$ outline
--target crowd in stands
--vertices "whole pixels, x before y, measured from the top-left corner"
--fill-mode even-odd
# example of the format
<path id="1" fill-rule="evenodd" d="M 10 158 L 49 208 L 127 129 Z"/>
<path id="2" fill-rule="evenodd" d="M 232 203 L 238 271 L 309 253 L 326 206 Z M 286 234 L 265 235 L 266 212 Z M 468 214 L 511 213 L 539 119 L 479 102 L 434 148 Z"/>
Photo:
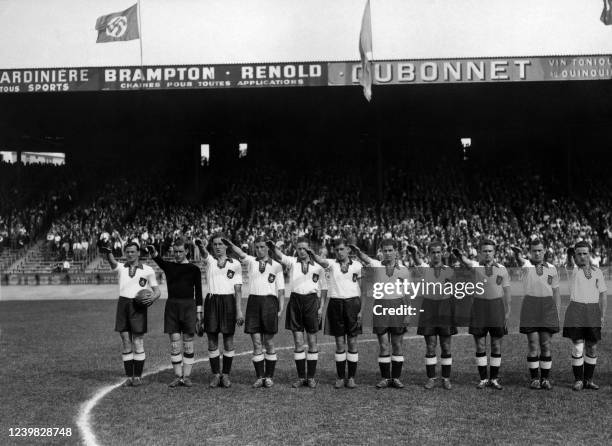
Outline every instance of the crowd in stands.
<path id="1" fill-rule="evenodd" d="M 498 261 L 510 266 L 517 266 L 510 245 L 527 247 L 529 239 L 540 238 L 546 243 L 549 261 L 558 265 L 564 262 L 567 247 L 583 239 L 594 247 L 594 259 L 601 264 L 607 264 L 612 246 L 612 195 L 607 185 L 586 185 L 589 199 L 573 196 L 542 179 L 538 172 L 508 166 L 504 169 L 482 170 L 476 175 L 444 163 L 418 168 L 393 164 L 382 169 L 380 183 L 376 176 L 359 169 L 340 169 L 335 165 L 279 167 L 249 162 L 245 159 L 232 168 L 216 171 L 209 166 L 203 170 L 206 181 L 202 197 L 196 201 L 183 199 L 184 193 L 176 188 L 171 178 L 148 175 L 98 182 L 95 193 L 75 199 L 77 179 L 63 171 L 66 167 L 23 166 L 34 183 L 26 190 L 13 191 L 10 181 L 2 180 L 2 206 L 0 214 L 0 237 L 19 239 L 21 233 L 40 236 L 42 225 L 49 221 L 45 235 L 48 250 L 60 259 L 83 258 L 94 253 L 99 233 L 108 232 L 116 255 L 121 256 L 124 244 L 134 240 L 144 247 L 151 243 L 164 255 L 170 253 L 174 238 L 181 237 L 191 242 L 196 237 L 207 238 L 220 231 L 252 253 L 255 236 L 263 235 L 273 240 L 288 254 L 294 253 L 297 237 L 308 236 L 320 254 L 332 256 L 334 239 L 344 237 L 375 257 L 382 238 L 393 238 L 399 241 L 402 254 L 409 261 L 408 246 L 414 246 L 424 254 L 430 241 L 439 240 L 449 247 L 458 247 L 475 258 L 479 239 L 487 238 L 496 240 Z M 19 208 L 12 211 L 3 198 L 7 195 L 21 195 Z M 447 250 L 445 262 L 454 262 Z"/>

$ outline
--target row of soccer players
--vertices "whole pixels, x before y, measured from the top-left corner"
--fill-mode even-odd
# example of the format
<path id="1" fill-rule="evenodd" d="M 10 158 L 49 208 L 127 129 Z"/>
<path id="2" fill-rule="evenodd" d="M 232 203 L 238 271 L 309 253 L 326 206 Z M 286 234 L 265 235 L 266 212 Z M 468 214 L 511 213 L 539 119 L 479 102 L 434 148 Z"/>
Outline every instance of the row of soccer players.
<path id="1" fill-rule="evenodd" d="M 260 237 L 255 243 L 255 256 L 248 255 L 221 234 L 215 234 L 207 245 L 198 239 L 196 244 L 206 265 L 209 294 L 203 300 L 200 269 L 187 260 L 184 242 L 177 240 L 174 248 L 175 262 L 164 261 L 151 245 L 147 248 L 167 277 L 168 295 L 164 315 L 164 330 L 170 337 L 172 363 L 176 377 L 169 387 L 192 386 L 191 371 L 194 360 L 193 334 L 198 330 L 207 334 L 212 387 L 231 387 L 230 375 L 234 353 L 235 328 L 244 324 L 253 344 L 253 361 L 256 377 L 253 387 L 272 387 L 277 358 L 273 340 L 284 305 L 283 264 L 288 270 L 291 293 L 286 311 L 286 328 L 292 331 L 295 345 L 294 356 L 298 379 L 292 387 L 317 387 L 315 377 L 318 358 L 317 334 L 322 324 L 322 312 L 327 298 L 325 333 L 335 338 L 336 388 L 354 388 L 359 355 L 357 339 L 361 332 L 361 278 L 363 266 L 384 267 L 390 282 L 406 277 L 407 267 L 399 260 L 396 242 L 390 239 L 382 241 L 383 261 L 372 259 L 342 239 L 334 244 L 335 259 L 325 259 L 313 253 L 306 238 L 297 240 L 297 257 L 286 256 L 270 241 Z M 567 251 L 570 303 L 565 315 L 563 336 L 572 340 L 572 366 L 575 379 L 573 390 L 597 389 L 593 376 L 606 306 L 606 286 L 602 271 L 589 264 L 590 246 L 583 241 Z M 551 389 L 551 338 L 559 329 L 559 276 L 555 267 L 544 261 L 545 247 L 538 239 L 529 245 L 529 260 L 515 247 L 515 253 L 523 268 L 524 299 L 521 310 L 520 332 L 527 335 L 529 353 L 527 359 L 533 389 Z M 475 339 L 475 358 L 480 379 L 477 388 L 503 389 L 498 379 L 501 362 L 501 346 L 510 314 L 510 285 L 507 268 L 494 262 L 495 243 L 484 239 L 479 246 L 480 261 L 472 261 L 457 249 L 451 251 L 487 285 L 486 293 L 474 298 L 471 310 L 469 332 Z M 121 334 L 127 387 L 140 385 L 145 356 L 142 336 L 147 332 L 147 307 L 161 295 L 153 269 L 139 262 L 137 244 L 125 246 L 126 263 L 118 264 L 109 249 L 102 248 L 113 270 L 118 272 L 120 287 L 115 329 Z M 457 333 L 452 316 L 453 298 L 445 295 L 424 299 L 417 333 L 424 336 L 426 347 L 427 390 L 436 386 L 437 345 L 439 339 L 442 386 L 451 390 L 451 336 Z M 373 327 L 378 338 L 381 379 L 376 388 L 404 387 L 400 379 L 404 359 L 402 345 L 405 327 L 390 318 L 388 326 Z M 417 264 L 430 267 L 428 281 L 444 283 L 452 280 L 454 270 L 442 264 L 443 244 L 435 242 L 428 246 L 429 266 L 416 259 Z M 241 307 L 242 267 L 240 261 L 247 265 L 250 292 L 244 316 Z M 141 299 L 134 300 L 143 289 L 152 289 Z M 487 357 L 487 335 L 490 339 L 490 358 Z M 219 348 L 219 334 L 223 341 L 223 355 Z M 352 261 L 351 252 L 361 261 Z M 304 351 L 305 340 L 309 350 Z"/>

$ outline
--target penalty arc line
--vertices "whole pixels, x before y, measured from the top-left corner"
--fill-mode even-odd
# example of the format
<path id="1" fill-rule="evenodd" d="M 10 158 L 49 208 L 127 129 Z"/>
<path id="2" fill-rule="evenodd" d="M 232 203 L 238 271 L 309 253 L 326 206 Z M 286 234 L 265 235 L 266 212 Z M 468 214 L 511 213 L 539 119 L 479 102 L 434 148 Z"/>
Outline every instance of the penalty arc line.
<path id="1" fill-rule="evenodd" d="M 76 424 L 85 445 L 88 446 L 100 446 L 95 434 L 91 425 L 91 414 L 96 405 L 108 394 L 122 385 L 124 381 L 124 378 L 114 384 L 108 385 L 101 388 L 89 399 L 81 405 L 76 420 Z M 172 369 L 172 365 L 166 365 L 142 374 L 143 377 L 157 374 Z M 378 338 L 359 339 L 357 343 L 375 342 Z M 417 335 L 404 336 L 404 340 L 418 339 L 424 337 Z M 235 357 L 251 355 L 253 351 L 246 351 L 235 354 Z M 276 347 L 275 350 L 288 350 L 296 348 L 292 345 L 290 346 Z M 318 346 L 322 347 L 333 346 L 336 342 L 328 342 L 324 343 L 319 343 Z M 208 358 L 202 358 L 195 361 L 194 364 L 208 361 Z M 467 336 L 467 333 L 459 333 L 454 336 Z"/>

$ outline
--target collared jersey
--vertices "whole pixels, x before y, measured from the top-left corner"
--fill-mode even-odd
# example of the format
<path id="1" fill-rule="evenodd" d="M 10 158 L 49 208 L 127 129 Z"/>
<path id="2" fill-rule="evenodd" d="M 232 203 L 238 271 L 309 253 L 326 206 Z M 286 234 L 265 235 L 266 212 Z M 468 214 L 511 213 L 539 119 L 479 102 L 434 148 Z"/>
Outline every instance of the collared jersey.
<path id="1" fill-rule="evenodd" d="M 361 279 L 362 268 L 361 264 L 351 259 L 343 266 L 335 259 L 329 261 L 329 265 L 327 269 L 328 276 L 329 294 L 330 298 L 345 298 L 360 297 L 361 293 L 360 284 L 359 280 Z"/>
<path id="2" fill-rule="evenodd" d="M 553 294 L 553 289 L 559 287 L 559 278 L 557 270 L 554 266 L 546 262 L 541 263 L 539 266 L 534 266 L 530 261 L 526 260 L 521 270 L 524 289 L 524 294 L 529 296 L 540 297 L 551 297 Z"/>
<path id="3" fill-rule="evenodd" d="M 316 293 L 321 290 L 327 290 L 327 286 L 325 278 L 325 270 L 319 265 L 311 261 L 307 262 L 301 262 L 296 258 L 283 255 L 280 262 L 289 269 L 289 282 L 290 292 L 294 292 L 300 294 L 307 294 Z"/>
<path id="4" fill-rule="evenodd" d="M 234 294 L 235 290 L 234 285 L 242 285 L 242 266 L 239 261 L 228 257 L 221 263 L 209 254 L 207 258 L 203 260 L 206 266 L 206 275 L 208 286 L 209 294 L 221 295 Z"/>
<path id="5" fill-rule="evenodd" d="M 475 297 L 485 299 L 494 299 L 503 297 L 504 293 L 503 289 L 510 286 L 510 281 L 507 269 L 502 265 L 494 263 L 490 266 L 481 265 L 478 261 L 471 260 L 469 264 L 474 270 L 476 280 L 482 282 L 484 286 L 484 293 L 481 295 L 476 293 Z"/>
<path id="6" fill-rule="evenodd" d="M 410 271 L 401 260 L 397 261 L 392 264 L 386 265 L 381 261 L 374 258 L 369 264 L 368 267 L 375 268 L 373 281 L 377 283 L 389 283 L 396 284 L 398 280 L 401 282 L 406 282 L 411 280 L 411 276 Z M 384 293 L 383 299 L 397 299 L 402 298 L 406 295 L 393 287 L 393 293 Z"/>
<path id="7" fill-rule="evenodd" d="M 282 265 L 270 258 L 266 260 L 259 260 L 252 256 L 247 255 L 243 261 L 248 266 L 249 291 L 251 295 L 272 295 L 277 296 L 279 290 L 284 290 L 284 279 Z"/>
<path id="8" fill-rule="evenodd" d="M 153 287 L 158 285 L 154 270 L 150 266 L 139 263 L 132 267 L 125 263 L 117 263 L 117 266 L 111 270 L 117 271 L 119 284 L 119 295 L 126 298 L 133 299 L 139 291 Z"/>
<path id="9" fill-rule="evenodd" d="M 607 286 L 601 269 L 591 266 L 587 269 L 581 268 L 576 265 L 572 268 L 567 268 L 570 292 L 570 300 L 582 303 L 599 303 L 599 294 L 603 292 L 607 292 Z"/>
<path id="10" fill-rule="evenodd" d="M 440 300 L 452 298 L 452 294 L 445 294 L 444 289 L 447 283 L 453 283 L 455 275 L 454 268 L 444 265 L 435 267 L 423 263 L 419 266 L 424 289 L 422 293 L 425 299 Z"/>

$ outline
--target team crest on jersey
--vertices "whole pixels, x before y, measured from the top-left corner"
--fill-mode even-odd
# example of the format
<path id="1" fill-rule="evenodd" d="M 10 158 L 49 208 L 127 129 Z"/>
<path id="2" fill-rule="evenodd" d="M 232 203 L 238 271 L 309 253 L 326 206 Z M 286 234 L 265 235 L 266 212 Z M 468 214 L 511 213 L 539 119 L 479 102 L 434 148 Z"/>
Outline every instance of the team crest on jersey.
<path id="1" fill-rule="evenodd" d="M 358 274 L 356 273 L 354 273 L 352 277 L 353 282 L 357 282 L 358 278 Z"/>
<path id="2" fill-rule="evenodd" d="M 145 287 L 147 283 L 147 279 L 145 278 L 140 278 L 139 280 L 139 284 L 141 287 Z"/>
<path id="3" fill-rule="evenodd" d="M 234 273 L 236 273 L 232 270 L 228 270 L 227 273 L 227 277 L 228 279 L 232 279 L 234 277 Z"/>
<path id="4" fill-rule="evenodd" d="M 552 275 L 548 275 L 547 280 L 548 285 L 552 285 L 553 279 Z"/>
<path id="5" fill-rule="evenodd" d="M 502 284 L 503 280 L 503 277 L 499 275 L 497 275 L 496 279 L 496 283 L 498 286 Z"/>
<path id="6" fill-rule="evenodd" d="M 543 264 L 542 266 L 541 264 L 536 266 L 536 272 L 538 276 L 542 276 L 543 274 Z"/>
<path id="7" fill-rule="evenodd" d="M 270 273 L 268 277 L 268 282 L 270 283 L 274 283 L 275 281 L 275 277 L 276 277 L 275 275 Z"/>
<path id="8" fill-rule="evenodd" d="M 586 268 L 588 269 L 583 269 L 584 274 L 586 278 L 586 279 L 590 279 L 592 276 L 590 268 Z"/>
<path id="9" fill-rule="evenodd" d="M 319 275 L 317 274 L 313 274 L 312 277 L 313 282 L 317 283 L 319 278 Z"/>

